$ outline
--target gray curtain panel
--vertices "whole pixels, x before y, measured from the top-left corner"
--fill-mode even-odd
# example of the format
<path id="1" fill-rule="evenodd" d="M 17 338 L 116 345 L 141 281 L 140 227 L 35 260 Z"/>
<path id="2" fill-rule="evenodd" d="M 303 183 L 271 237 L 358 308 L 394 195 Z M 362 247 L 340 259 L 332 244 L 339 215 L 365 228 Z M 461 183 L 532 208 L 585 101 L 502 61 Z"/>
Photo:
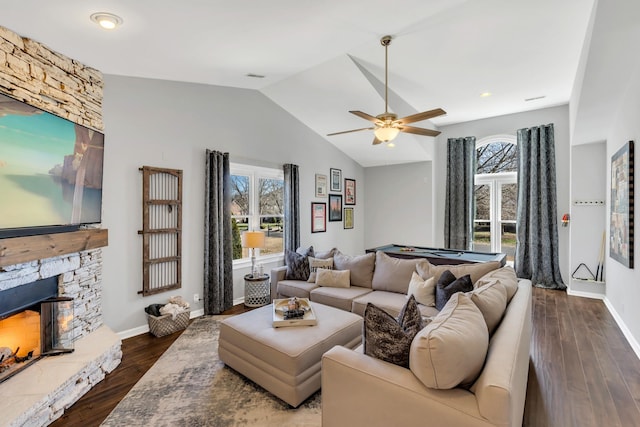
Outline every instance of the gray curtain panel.
<path id="1" fill-rule="evenodd" d="M 229 154 L 216 151 L 206 150 L 205 216 L 204 231 L 205 237 L 204 260 L 204 310 L 206 315 L 219 314 L 233 306 L 232 245 L 230 174 Z"/>
<path id="2" fill-rule="evenodd" d="M 284 231 L 284 250 L 295 251 L 300 245 L 300 229 L 299 194 L 299 178 L 298 165 L 290 164 L 283 165 L 284 175 L 284 220 L 285 224 Z"/>
<path id="3" fill-rule="evenodd" d="M 474 179 L 476 171 L 476 137 L 466 137 L 464 138 L 449 138 L 447 144 L 447 169 L 444 242 L 446 248 L 466 250 L 471 250 L 474 213 Z"/>
<path id="4" fill-rule="evenodd" d="M 559 247 L 558 241 L 554 130 L 554 129 L 552 124 L 517 130 L 518 158 L 517 241 L 515 259 L 515 268 L 518 277 L 530 279 L 535 286 L 551 289 L 566 289 L 561 276 L 558 259 Z"/>

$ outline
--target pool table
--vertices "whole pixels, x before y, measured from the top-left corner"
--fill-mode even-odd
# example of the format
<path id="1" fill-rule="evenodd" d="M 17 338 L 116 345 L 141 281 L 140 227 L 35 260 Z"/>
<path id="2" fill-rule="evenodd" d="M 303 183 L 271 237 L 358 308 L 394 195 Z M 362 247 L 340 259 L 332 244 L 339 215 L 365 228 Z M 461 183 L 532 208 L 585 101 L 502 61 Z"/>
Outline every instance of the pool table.
<path id="1" fill-rule="evenodd" d="M 425 258 L 431 263 L 436 265 L 447 264 L 451 265 L 469 263 L 480 263 L 492 261 L 498 261 L 502 267 L 506 264 L 506 253 L 494 253 L 434 248 L 415 246 L 409 246 L 394 244 L 388 244 L 374 248 L 366 249 L 367 253 L 382 251 L 391 257 L 408 259 L 413 258 Z"/>

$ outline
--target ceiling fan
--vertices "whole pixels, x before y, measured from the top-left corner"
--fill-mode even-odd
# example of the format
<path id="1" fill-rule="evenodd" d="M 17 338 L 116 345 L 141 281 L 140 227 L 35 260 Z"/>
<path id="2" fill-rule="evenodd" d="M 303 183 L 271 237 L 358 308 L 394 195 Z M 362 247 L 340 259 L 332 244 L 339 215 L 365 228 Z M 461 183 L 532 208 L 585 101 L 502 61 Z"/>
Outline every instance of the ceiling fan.
<path id="1" fill-rule="evenodd" d="M 425 120 L 446 114 L 445 111 L 439 108 L 411 115 L 398 119 L 396 114 L 388 112 L 388 47 L 392 39 L 391 35 L 386 35 L 381 38 L 380 42 L 385 48 L 385 112 L 376 116 L 370 115 L 361 111 L 348 111 L 357 116 L 374 123 L 374 127 L 370 127 L 350 130 L 332 133 L 326 136 L 330 136 L 366 130 L 374 130 L 375 138 L 374 136 L 373 145 L 391 141 L 401 132 L 409 133 L 426 136 L 438 136 L 441 132 L 433 130 L 411 126 L 407 126 L 407 124 Z"/>

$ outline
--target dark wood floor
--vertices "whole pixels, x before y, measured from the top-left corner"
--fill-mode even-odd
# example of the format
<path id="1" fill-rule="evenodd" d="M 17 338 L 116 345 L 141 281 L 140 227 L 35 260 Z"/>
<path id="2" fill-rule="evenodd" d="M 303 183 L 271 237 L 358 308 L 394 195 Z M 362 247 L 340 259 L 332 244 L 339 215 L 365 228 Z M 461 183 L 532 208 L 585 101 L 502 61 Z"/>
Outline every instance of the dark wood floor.
<path id="1" fill-rule="evenodd" d="M 539 427 L 640 426 L 640 362 L 602 301 L 567 296 L 564 292 L 533 289 L 533 332 L 530 369 L 524 420 L 524 426 Z M 179 332 L 166 337 L 156 338 L 147 334 L 123 340 L 123 357 L 121 365 L 70 408 L 53 426 L 98 426 L 141 377 L 180 334 Z M 245 310 L 243 306 L 237 306 L 224 314 L 234 314 Z"/>

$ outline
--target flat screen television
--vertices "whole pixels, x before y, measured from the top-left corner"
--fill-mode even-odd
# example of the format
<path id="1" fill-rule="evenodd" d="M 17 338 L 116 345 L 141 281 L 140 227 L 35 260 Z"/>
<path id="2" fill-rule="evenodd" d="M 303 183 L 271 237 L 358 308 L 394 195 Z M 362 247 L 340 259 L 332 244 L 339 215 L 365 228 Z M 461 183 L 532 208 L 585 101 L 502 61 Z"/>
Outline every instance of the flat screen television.
<path id="1" fill-rule="evenodd" d="M 77 124 L 0 93 L 0 238 L 52 233 L 77 229 L 83 225 L 101 223 L 103 168 L 104 135 L 98 131 Z"/>

